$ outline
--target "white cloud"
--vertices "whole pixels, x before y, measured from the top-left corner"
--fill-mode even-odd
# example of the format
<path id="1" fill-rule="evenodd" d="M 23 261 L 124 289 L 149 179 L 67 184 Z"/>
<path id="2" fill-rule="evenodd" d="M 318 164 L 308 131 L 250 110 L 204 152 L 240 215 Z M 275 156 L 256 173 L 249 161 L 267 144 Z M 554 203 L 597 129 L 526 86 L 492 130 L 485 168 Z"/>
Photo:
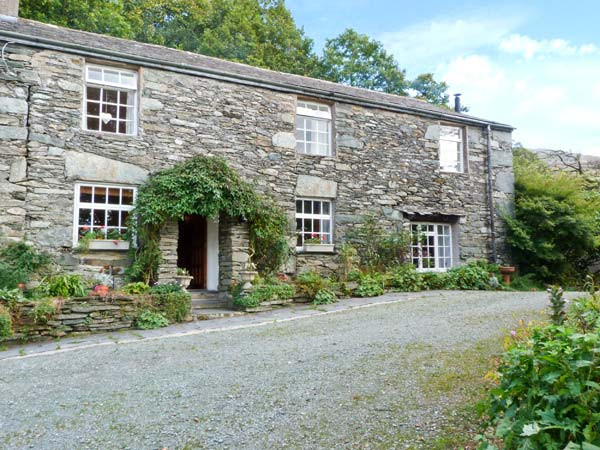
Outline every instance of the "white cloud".
<path id="1" fill-rule="evenodd" d="M 525 35 L 513 34 L 500 41 L 499 48 L 503 51 L 512 54 L 517 54 L 528 60 L 536 56 L 540 57 L 548 55 L 564 56 L 583 55 L 590 55 L 596 53 L 598 49 L 595 44 L 590 43 L 579 46 L 575 45 L 564 39 L 546 39 L 538 40 Z"/>

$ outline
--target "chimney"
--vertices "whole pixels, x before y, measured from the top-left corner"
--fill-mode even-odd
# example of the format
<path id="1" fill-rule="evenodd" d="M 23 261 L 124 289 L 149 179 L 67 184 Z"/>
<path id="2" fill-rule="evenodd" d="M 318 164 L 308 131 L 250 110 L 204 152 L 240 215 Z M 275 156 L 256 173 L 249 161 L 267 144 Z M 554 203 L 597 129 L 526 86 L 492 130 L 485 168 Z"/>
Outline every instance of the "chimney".
<path id="1" fill-rule="evenodd" d="M 19 0 L 0 0 L 0 17 L 4 16 L 3 19 L 10 18 L 16 19 L 18 17 L 19 5 Z"/>
<path id="2" fill-rule="evenodd" d="M 455 112 L 460 113 L 461 111 L 461 103 L 460 98 L 461 94 L 460 93 L 456 93 L 455 95 L 454 93 L 454 108 Z M 3 0 L 0 0 L 1 1 Z"/>

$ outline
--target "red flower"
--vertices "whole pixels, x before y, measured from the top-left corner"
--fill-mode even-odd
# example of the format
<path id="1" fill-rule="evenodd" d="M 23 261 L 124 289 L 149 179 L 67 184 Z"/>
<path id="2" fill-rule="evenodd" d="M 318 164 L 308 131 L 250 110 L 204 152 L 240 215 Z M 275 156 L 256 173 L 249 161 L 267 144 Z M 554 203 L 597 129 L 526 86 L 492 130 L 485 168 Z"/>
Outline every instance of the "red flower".
<path id="1" fill-rule="evenodd" d="M 24 283 L 20 283 L 17 285 L 20 290 L 23 290 L 25 288 L 25 284 Z"/>
<path id="2" fill-rule="evenodd" d="M 89 229 L 89 227 L 88 226 L 84 226 L 80 229 L 82 229 L 82 231 L 88 231 Z"/>
<path id="3" fill-rule="evenodd" d="M 119 241 L 117 240 L 113 240 L 114 245 L 118 245 Z"/>

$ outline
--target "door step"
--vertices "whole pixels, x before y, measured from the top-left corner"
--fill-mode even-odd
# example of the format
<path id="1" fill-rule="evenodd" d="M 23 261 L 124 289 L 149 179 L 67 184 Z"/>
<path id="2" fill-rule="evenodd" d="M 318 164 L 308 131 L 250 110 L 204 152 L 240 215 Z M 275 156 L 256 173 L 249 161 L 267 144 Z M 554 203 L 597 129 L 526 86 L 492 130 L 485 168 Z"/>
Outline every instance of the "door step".
<path id="1" fill-rule="evenodd" d="M 191 300 L 192 312 L 194 309 L 211 308 L 222 308 L 227 306 L 227 300 L 223 294 L 219 292 L 208 291 L 202 290 L 188 290 L 188 292 L 191 296 Z"/>

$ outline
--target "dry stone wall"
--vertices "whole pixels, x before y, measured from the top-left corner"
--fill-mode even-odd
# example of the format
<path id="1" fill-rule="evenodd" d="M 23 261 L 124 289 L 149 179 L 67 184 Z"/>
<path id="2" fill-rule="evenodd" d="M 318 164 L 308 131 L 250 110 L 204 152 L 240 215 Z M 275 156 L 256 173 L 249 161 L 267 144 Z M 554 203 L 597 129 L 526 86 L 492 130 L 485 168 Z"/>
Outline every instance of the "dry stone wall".
<path id="1" fill-rule="evenodd" d="M 4 239 L 26 239 L 58 256 L 63 265 L 78 269 L 82 257 L 73 253 L 72 235 L 74 184 L 77 180 L 139 184 L 147 175 L 197 155 L 222 156 L 246 179 L 254 183 L 257 189 L 274 197 L 293 220 L 297 185 L 312 177 L 323 196 L 333 195 L 335 213 L 334 240 L 338 245 L 349 230 L 359 224 L 364 213 L 371 212 L 379 214 L 387 227 L 402 227 L 407 214 L 445 214 L 459 217 L 459 261 L 488 257 L 491 249 L 489 210 L 486 199 L 486 136 L 484 128 L 468 127 L 468 172 L 463 174 L 440 173 L 438 159 L 439 121 L 422 117 L 340 103 L 333 105 L 335 154 L 330 157 L 300 155 L 295 152 L 295 95 L 153 69 L 139 68 L 139 128 L 137 136 L 119 136 L 82 130 L 82 98 L 85 60 L 79 56 L 48 50 L 39 50 L 12 44 L 7 47 L 7 60 L 12 73 L 0 72 L 0 138 L 2 145 L 0 164 L 0 232 Z M 500 213 L 503 209 L 510 210 L 513 196 L 511 133 L 492 131 L 494 193 L 500 256 L 505 259 Z M 336 254 L 299 254 L 287 266 L 299 271 L 313 267 L 323 271 L 336 269 Z"/>

